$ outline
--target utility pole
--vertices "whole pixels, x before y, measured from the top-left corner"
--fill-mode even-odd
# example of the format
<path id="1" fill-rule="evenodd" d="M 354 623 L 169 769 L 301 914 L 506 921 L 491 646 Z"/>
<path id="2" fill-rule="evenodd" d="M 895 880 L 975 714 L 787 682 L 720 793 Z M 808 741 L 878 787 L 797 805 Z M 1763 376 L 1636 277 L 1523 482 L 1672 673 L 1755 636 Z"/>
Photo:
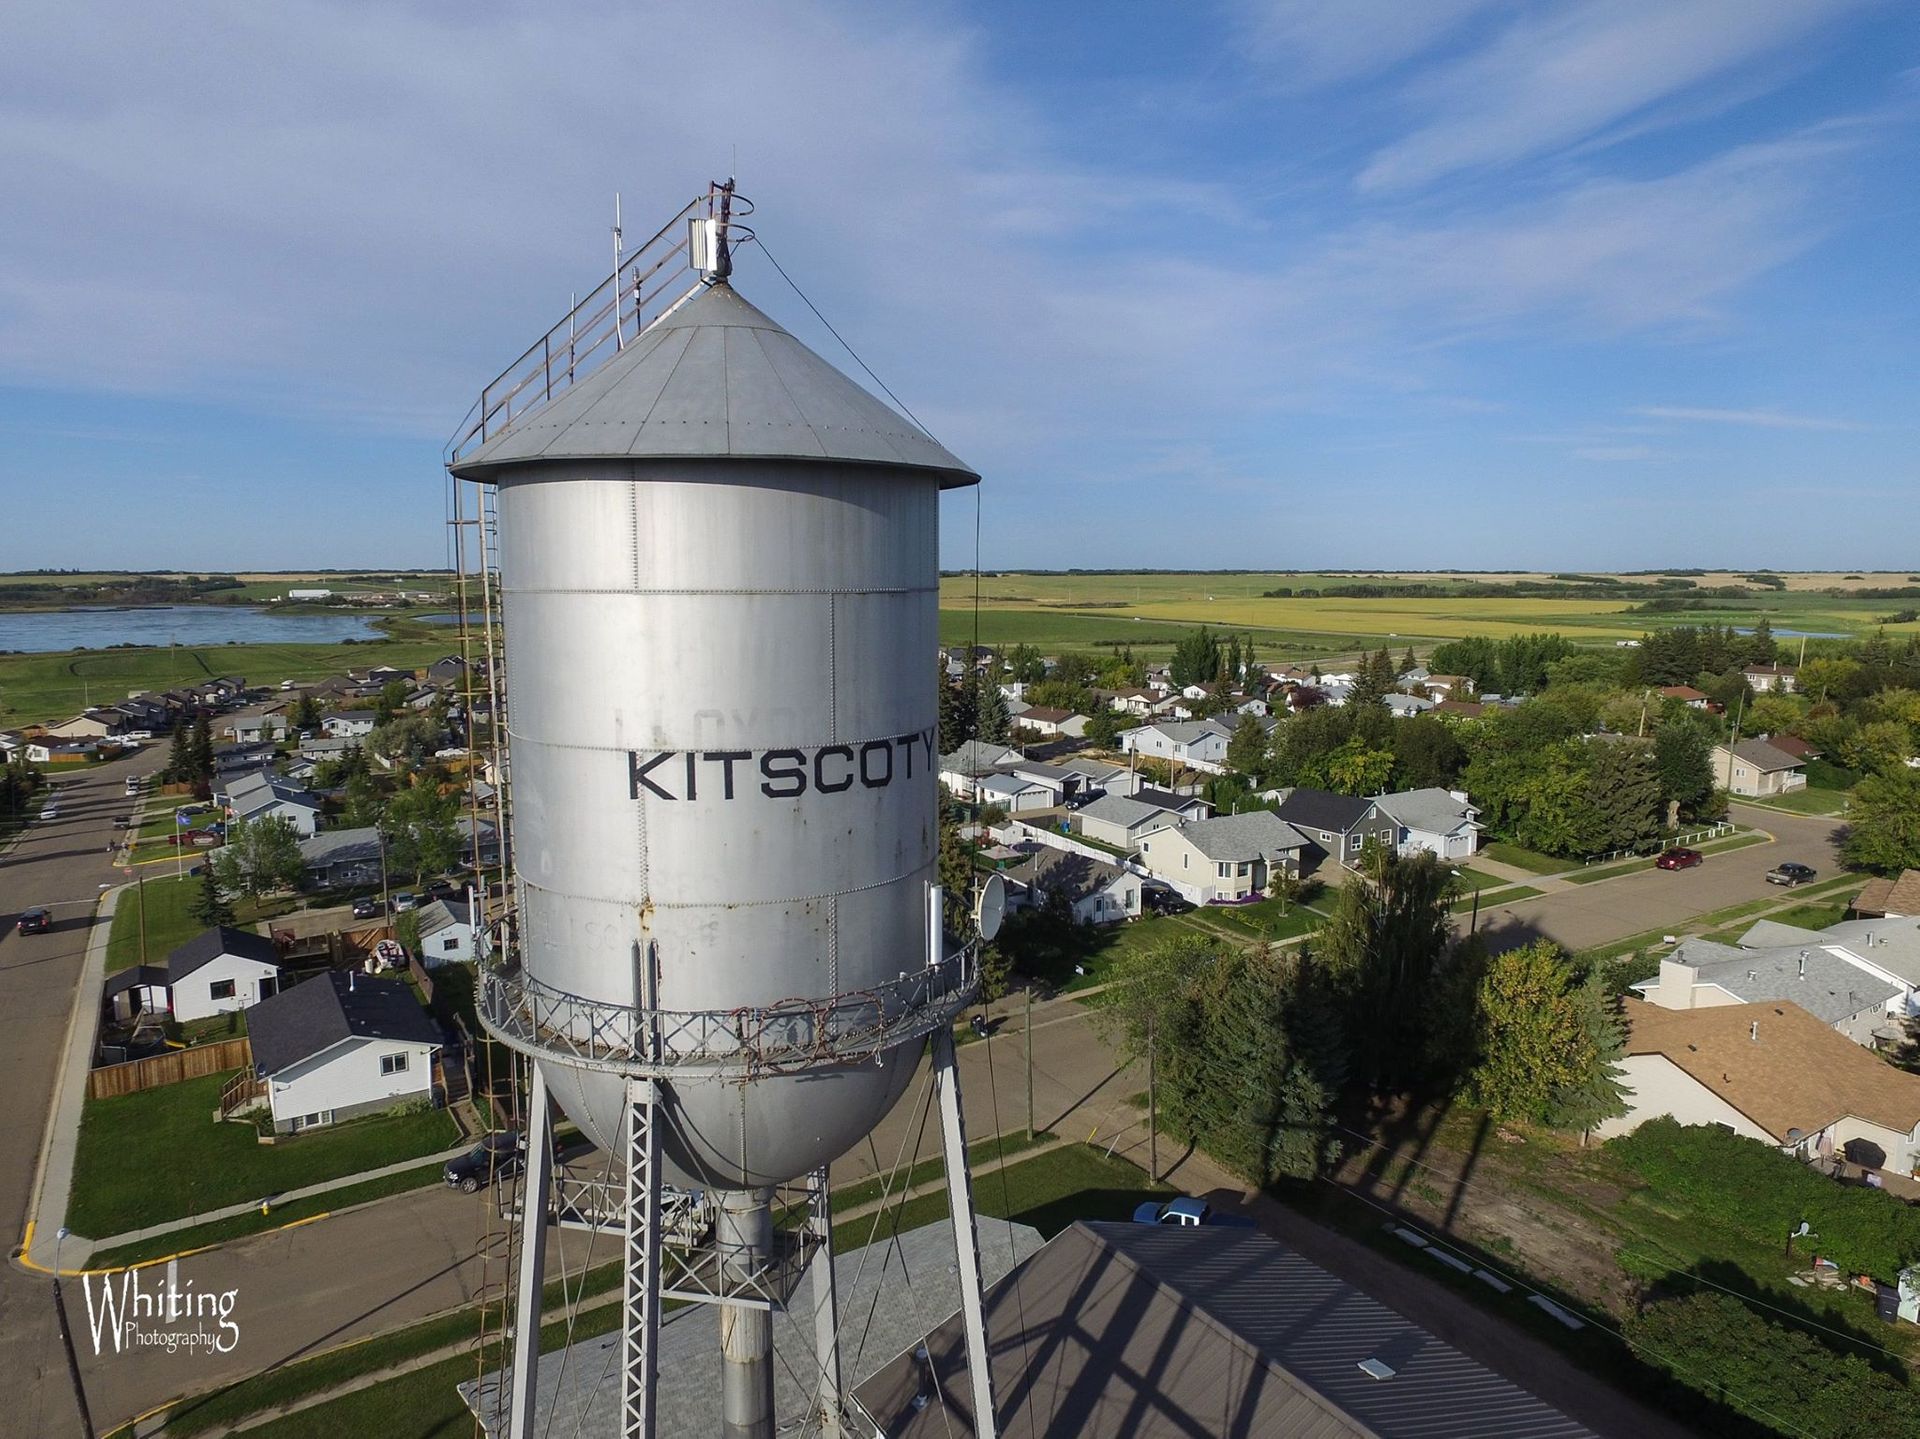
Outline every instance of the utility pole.
<path id="1" fill-rule="evenodd" d="M 86 1397 L 65 1305 L 59 1276 L 61 1243 L 69 1231 L 63 1226 L 57 1231 L 55 1272 L 52 1281 L 53 1302 L 70 1378 L 85 1439 L 94 1439 L 95 1429 Z"/>
<path id="2" fill-rule="evenodd" d="M 138 899 L 140 963 L 144 966 L 147 962 L 147 935 L 144 899 L 144 875 L 136 867 L 136 883 Z"/>
<path id="3" fill-rule="evenodd" d="M 1157 1154 L 1157 1069 L 1154 1019 L 1150 1016 L 1148 1022 L 1148 1094 L 1150 1145 L 1150 1181 L 1157 1182 L 1159 1177 Z"/>
<path id="4" fill-rule="evenodd" d="M 1035 1121 L 1033 1071 L 1033 1015 L 1032 988 L 1030 982 L 1026 989 L 1025 1063 L 1026 1073 L 1027 1131 L 1028 1139 L 1032 1140 L 1036 1132 Z"/>

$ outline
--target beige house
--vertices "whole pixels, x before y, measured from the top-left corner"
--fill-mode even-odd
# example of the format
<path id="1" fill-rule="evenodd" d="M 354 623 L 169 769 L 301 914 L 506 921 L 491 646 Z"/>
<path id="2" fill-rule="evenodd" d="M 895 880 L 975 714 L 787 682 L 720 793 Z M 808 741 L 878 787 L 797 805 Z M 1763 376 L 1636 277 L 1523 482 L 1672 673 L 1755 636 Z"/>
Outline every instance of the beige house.
<path id="1" fill-rule="evenodd" d="M 1650 1118 L 1669 1116 L 1683 1124 L 1715 1124 L 1809 1159 L 1842 1156 L 1866 1166 L 1908 1175 L 1920 1161 L 1920 1076 L 1897 1069 L 1789 1001 L 1671 1010 L 1631 999 L 1624 1002 L 1629 1031 L 1620 1068 L 1628 1114 L 1605 1122 L 1594 1131 L 1601 1140 L 1628 1133 Z"/>
<path id="2" fill-rule="evenodd" d="M 1194 904 L 1250 901 L 1264 896 L 1274 872 L 1297 875 L 1307 840 L 1291 825 L 1266 809 L 1249 813 L 1188 822 L 1151 830 L 1139 842 L 1139 864 Z"/>
<path id="3" fill-rule="evenodd" d="M 1736 796 L 1762 797 L 1789 793 L 1806 787 L 1805 760 L 1778 748 L 1763 738 L 1744 740 L 1732 746 L 1721 744 L 1714 746 L 1712 756 L 1716 784 Z"/>
<path id="4" fill-rule="evenodd" d="M 1751 689 L 1760 693 L 1772 692 L 1794 693 L 1797 682 L 1797 671 L 1794 667 L 1771 664 L 1747 666 L 1742 672 Z"/>

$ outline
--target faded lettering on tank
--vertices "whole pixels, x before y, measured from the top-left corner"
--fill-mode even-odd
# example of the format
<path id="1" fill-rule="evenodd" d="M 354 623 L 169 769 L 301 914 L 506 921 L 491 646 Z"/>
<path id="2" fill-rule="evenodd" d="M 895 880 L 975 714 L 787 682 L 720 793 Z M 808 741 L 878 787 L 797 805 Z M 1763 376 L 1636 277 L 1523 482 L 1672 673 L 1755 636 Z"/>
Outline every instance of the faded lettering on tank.
<path id="1" fill-rule="evenodd" d="M 840 794 L 856 788 L 883 789 L 898 781 L 932 776 L 935 766 L 935 730 L 929 729 L 853 744 L 832 744 L 813 748 L 629 751 L 629 789 L 631 799 L 654 798 L 667 801 L 729 801 L 757 796 L 770 799 L 794 799 L 809 793 Z"/>

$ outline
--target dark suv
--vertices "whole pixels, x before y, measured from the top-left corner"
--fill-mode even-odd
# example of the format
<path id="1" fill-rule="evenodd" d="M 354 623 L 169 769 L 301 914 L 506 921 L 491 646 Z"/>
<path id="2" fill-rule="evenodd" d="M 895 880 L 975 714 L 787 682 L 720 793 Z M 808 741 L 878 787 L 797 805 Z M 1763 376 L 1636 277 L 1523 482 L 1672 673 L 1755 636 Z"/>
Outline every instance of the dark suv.
<path id="1" fill-rule="evenodd" d="M 50 911 L 42 907 L 34 907 L 24 911 L 18 916 L 17 929 L 22 934 L 31 934 L 49 931 L 52 923 Z"/>
<path id="2" fill-rule="evenodd" d="M 487 1136 L 471 1150 L 447 1163 L 443 1173 L 444 1183 L 465 1193 L 474 1193 L 483 1185 L 518 1172 L 524 1162 L 523 1137 L 516 1131 L 503 1131 Z"/>

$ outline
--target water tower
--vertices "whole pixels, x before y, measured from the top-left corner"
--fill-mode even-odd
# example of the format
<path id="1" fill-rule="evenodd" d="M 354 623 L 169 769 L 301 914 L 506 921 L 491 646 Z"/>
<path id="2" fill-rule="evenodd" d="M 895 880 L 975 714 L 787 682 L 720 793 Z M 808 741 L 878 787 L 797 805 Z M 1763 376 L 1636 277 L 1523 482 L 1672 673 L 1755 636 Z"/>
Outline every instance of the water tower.
<path id="1" fill-rule="evenodd" d="M 824 1375 L 821 1427 L 836 1432 L 840 1407 L 826 1171 L 898 1101 L 932 1037 L 963 1295 L 979 1336 L 979 1273 L 951 1026 L 976 989 L 977 939 L 947 934 L 938 884 L 937 696 L 930 673 L 937 648 L 939 492 L 979 478 L 930 436 L 814 354 L 730 286 L 732 249 L 753 239 L 730 183 L 712 187 L 630 255 L 617 248 L 611 277 L 484 391 L 447 461 L 453 477 L 480 485 L 487 629 L 504 620 L 504 655 L 490 662 L 510 871 L 492 914 L 503 940 L 480 982 L 480 1017 L 489 1034 L 530 1059 L 528 1154 L 511 1366 L 501 1385 L 513 1436 L 532 1432 L 545 1216 L 553 1213 L 552 1103 L 618 1163 L 616 1184 L 560 1187 L 563 1218 L 587 1213 L 623 1238 L 622 1433 L 651 1436 L 661 1294 L 720 1304 L 725 1435 L 772 1434 L 771 1316 L 808 1276 Z M 813 1219 L 796 1234 L 773 1231 L 775 1191 L 806 1188 Z M 983 1339 L 975 1338 L 975 1413 L 992 1415 Z"/>

